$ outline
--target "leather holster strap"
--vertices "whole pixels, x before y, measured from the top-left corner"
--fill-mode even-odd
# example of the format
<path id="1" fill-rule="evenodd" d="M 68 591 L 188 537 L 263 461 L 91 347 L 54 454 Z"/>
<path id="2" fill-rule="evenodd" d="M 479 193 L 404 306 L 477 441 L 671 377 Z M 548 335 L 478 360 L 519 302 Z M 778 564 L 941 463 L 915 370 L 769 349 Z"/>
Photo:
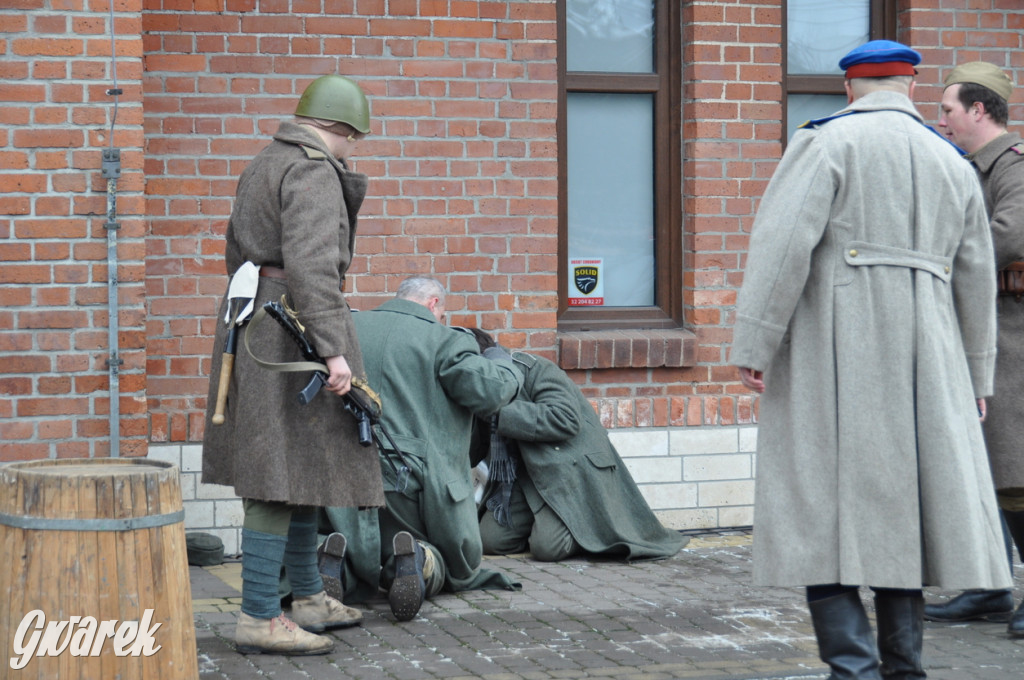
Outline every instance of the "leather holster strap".
<path id="1" fill-rule="evenodd" d="M 287 280 L 287 276 L 285 270 L 279 267 L 268 265 L 262 265 L 260 268 L 260 276 L 283 280 Z M 342 276 L 340 284 L 340 291 L 345 293 L 346 283 L 346 278 Z"/>

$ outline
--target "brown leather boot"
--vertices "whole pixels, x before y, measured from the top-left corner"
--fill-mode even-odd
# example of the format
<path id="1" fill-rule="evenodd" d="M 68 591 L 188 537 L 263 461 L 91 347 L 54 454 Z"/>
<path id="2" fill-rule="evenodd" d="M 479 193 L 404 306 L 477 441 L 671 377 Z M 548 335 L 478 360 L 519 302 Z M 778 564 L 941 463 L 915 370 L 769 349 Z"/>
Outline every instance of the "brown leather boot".
<path id="1" fill-rule="evenodd" d="M 241 612 L 236 628 L 235 638 L 237 651 L 243 654 L 260 653 L 290 655 L 316 655 L 328 653 L 334 649 L 335 643 L 331 638 L 313 634 L 305 631 L 283 614 L 271 619 L 260 619 Z"/>
<path id="2" fill-rule="evenodd" d="M 341 602 L 322 591 L 314 595 L 301 597 L 295 596 L 292 603 L 291 612 L 291 619 L 304 629 L 311 632 L 318 633 L 326 629 L 343 628 L 359 624 L 363 617 L 359 610 L 346 606 Z"/>

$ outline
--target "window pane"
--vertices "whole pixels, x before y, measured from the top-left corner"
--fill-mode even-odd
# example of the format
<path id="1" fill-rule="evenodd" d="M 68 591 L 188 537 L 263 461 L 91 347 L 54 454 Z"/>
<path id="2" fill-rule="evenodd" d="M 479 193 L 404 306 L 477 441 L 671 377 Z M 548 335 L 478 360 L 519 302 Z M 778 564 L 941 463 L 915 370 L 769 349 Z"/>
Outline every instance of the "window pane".
<path id="1" fill-rule="evenodd" d="M 653 0 L 566 0 L 566 38 L 567 71 L 626 72 L 649 73 L 653 71 Z"/>
<path id="2" fill-rule="evenodd" d="M 794 94 L 788 96 L 787 105 L 787 139 L 791 138 L 796 129 L 808 120 L 826 117 L 847 107 L 847 95 L 818 95 Z"/>
<path id="3" fill-rule="evenodd" d="M 787 72 L 791 74 L 842 74 L 838 61 L 853 48 L 868 41 L 870 28 L 870 0 L 788 0 L 787 5 L 787 31 L 788 37 Z"/>
<path id="4" fill-rule="evenodd" d="M 653 95 L 569 93 L 567 97 L 567 197 L 569 258 L 603 259 L 604 306 L 648 306 L 654 304 L 654 206 Z"/>

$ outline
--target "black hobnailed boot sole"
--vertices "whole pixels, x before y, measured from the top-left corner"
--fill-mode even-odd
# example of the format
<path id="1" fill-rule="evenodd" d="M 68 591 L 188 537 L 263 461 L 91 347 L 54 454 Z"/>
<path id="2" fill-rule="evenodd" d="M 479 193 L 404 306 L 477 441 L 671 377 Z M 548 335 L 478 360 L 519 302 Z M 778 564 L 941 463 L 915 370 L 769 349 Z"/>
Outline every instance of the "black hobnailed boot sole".
<path id="1" fill-rule="evenodd" d="M 317 551 L 318 555 L 318 568 L 323 584 L 325 592 L 331 597 L 342 602 L 344 598 L 344 560 L 347 544 L 345 536 L 339 533 L 331 533 Z"/>
<path id="2" fill-rule="evenodd" d="M 395 577 L 390 589 L 388 597 L 391 610 L 398 621 L 407 621 L 413 619 L 420 609 L 425 597 L 425 585 L 422 571 L 425 558 L 422 548 L 409 533 L 404 531 L 396 534 L 393 539 L 393 544 L 395 559 Z"/>
<path id="3" fill-rule="evenodd" d="M 1008 590 L 997 590 L 993 591 L 965 591 L 945 604 L 930 604 L 924 606 L 924 619 L 931 622 L 944 623 L 953 623 L 980 620 L 1001 623 L 1009 621 L 1013 611 L 1013 601 L 1012 592 Z"/>

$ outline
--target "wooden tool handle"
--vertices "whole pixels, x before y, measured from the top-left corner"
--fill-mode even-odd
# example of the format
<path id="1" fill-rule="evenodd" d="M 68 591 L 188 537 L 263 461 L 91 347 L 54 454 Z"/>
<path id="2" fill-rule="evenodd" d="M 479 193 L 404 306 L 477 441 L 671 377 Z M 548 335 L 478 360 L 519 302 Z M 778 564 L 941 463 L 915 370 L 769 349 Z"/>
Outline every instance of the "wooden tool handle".
<path id="1" fill-rule="evenodd" d="M 228 390 L 234 362 L 234 354 L 230 353 L 223 353 L 221 366 L 215 410 L 212 420 L 213 425 L 219 425 L 223 424 L 225 419 L 224 414 Z"/>

